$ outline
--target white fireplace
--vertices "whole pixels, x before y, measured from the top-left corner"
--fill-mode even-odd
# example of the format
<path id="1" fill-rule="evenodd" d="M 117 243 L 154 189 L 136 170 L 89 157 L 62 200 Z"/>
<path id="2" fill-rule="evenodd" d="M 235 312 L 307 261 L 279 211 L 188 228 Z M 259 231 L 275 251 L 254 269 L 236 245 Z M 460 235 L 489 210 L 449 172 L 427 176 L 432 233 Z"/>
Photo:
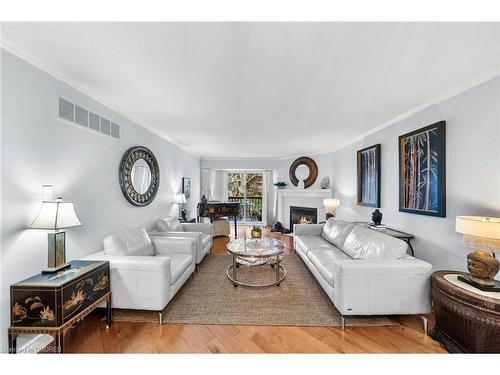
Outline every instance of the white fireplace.
<path id="1" fill-rule="evenodd" d="M 288 227 L 290 222 L 290 206 L 294 206 L 312 208 L 317 208 L 317 221 L 318 223 L 325 220 L 326 209 L 323 205 L 323 199 L 332 198 L 332 189 L 284 189 L 282 190 L 278 190 L 277 199 L 277 220 L 281 222 L 283 226 Z"/>

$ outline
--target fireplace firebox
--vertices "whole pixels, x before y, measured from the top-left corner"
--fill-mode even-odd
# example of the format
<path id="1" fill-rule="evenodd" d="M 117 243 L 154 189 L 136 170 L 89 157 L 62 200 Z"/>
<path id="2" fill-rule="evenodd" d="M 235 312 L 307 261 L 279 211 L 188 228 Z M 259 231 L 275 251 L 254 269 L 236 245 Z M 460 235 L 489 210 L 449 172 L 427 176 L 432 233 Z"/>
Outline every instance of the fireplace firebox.
<path id="1" fill-rule="evenodd" d="M 317 224 L 317 208 L 306 207 L 294 206 L 290 206 L 290 230 L 293 231 L 293 224 Z"/>

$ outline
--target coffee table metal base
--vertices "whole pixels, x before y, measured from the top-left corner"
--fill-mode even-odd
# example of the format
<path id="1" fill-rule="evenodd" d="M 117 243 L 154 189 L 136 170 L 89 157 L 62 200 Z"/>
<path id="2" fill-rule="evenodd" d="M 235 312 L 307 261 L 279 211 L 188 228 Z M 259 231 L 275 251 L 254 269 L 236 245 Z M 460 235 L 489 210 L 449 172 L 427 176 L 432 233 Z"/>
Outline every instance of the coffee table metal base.
<path id="1" fill-rule="evenodd" d="M 264 287 L 275 286 L 273 285 L 279 286 L 281 282 L 285 279 L 286 275 L 286 269 L 281 265 L 279 260 L 273 263 L 264 263 L 270 265 L 274 268 L 276 275 L 276 280 L 273 282 L 262 284 L 254 284 L 244 283 L 237 280 L 237 270 L 238 268 L 237 257 L 233 255 L 233 264 L 229 265 L 226 272 L 229 279 L 233 282 L 233 286 L 236 287 L 239 285 L 247 287 L 251 287 L 258 288 Z M 254 266 L 262 266 L 265 264 L 258 264 Z M 280 270 L 283 271 L 281 276 Z"/>

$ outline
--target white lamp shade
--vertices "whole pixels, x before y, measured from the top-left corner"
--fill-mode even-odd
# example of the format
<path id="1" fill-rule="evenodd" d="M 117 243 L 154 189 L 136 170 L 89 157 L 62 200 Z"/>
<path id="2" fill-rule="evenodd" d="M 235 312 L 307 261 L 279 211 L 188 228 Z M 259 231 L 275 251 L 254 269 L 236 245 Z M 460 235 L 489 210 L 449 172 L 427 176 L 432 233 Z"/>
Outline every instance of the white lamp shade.
<path id="1" fill-rule="evenodd" d="M 456 231 L 463 234 L 463 244 L 467 247 L 489 252 L 495 252 L 500 250 L 500 219 L 496 218 L 479 217 L 471 216 L 456 216 Z"/>
<path id="2" fill-rule="evenodd" d="M 82 225 L 75 213 L 73 203 L 71 202 L 65 202 L 61 200 L 55 201 L 46 201 L 42 202 L 42 206 L 39 213 L 30 226 L 30 228 L 39 229 L 55 230 L 60 229 L 78 226 Z"/>
<path id="3" fill-rule="evenodd" d="M 176 194 L 174 198 L 174 204 L 182 204 L 186 203 L 186 198 L 184 194 L 182 193 L 178 194 Z"/>
<path id="4" fill-rule="evenodd" d="M 339 199 L 324 199 L 323 201 L 323 205 L 324 205 L 327 211 L 331 212 L 336 210 L 340 204 L 340 203 Z"/>
<path id="5" fill-rule="evenodd" d="M 496 239 L 500 239 L 500 218 L 493 218 L 473 216 L 456 216 L 456 231 L 465 235 L 469 235 L 483 238 Z"/>

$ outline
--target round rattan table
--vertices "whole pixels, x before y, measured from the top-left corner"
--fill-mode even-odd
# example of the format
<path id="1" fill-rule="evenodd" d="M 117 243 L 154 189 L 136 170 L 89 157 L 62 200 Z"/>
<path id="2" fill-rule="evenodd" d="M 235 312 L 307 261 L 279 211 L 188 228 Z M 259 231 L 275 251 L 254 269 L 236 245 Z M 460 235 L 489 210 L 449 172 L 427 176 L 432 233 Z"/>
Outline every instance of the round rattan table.
<path id="1" fill-rule="evenodd" d="M 233 261 L 228 267 L 226 272 L 228 277 L 236 288 L 239 285 L 249 287 L 258 287 L 279 286 L 286 276 L 286 269 L 280 264 L 286 247 L 282 241 L 272 238 L 263 237 L 258 239 L 248 238 L 240 238 L 232 241 L 226 245 L 226 249 L 232 256 Z M 240 265 L 255 267 L 269 265 L 274 269 L 275 275 L 275 281 L 268 283 L 248 283 L 238 281 L 237 271 Z"/>

